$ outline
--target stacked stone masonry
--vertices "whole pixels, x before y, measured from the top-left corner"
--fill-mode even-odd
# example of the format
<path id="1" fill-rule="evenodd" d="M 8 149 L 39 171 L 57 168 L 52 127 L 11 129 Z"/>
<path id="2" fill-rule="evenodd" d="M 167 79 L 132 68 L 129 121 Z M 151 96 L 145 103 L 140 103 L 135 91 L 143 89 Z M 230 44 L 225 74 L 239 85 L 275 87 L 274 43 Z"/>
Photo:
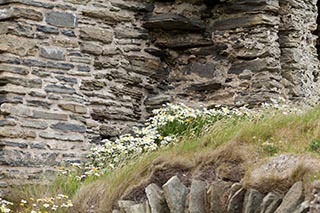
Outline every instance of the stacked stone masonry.
<path id="1" fill-rule="evenodd" d="M 317 27 L 317 2 L 313 0 L 239 0 L 223 1 L 187 0 L 183 1 L 107 0 L 0 0 L 0 187 L 5 188 L 18 180 L 26 183 L 34 181 L 42 174 L 51 174 L 55 165 L 65 162 L 77 162 L 87 153 L 91 145 L 99 143 L 105 138 L 111 139 L 124 132 L 129 131 L 130 126 L 143 122 L 152 109 L 156 108 L 167 102 L 183 102 L 196 106 L 202 104 L 209 107 L 216 104 L 238 105 L 247 104 L 255 105 L 267 101 L 283 98 L 293 100 L 304 98 L 315 99 L 318 93 L 318 83 L 319 65 L 316 46 L 317 38 L 315 34 Z"/>
<path id="2" fill-rule="evenodd" d="M 216 213 L 308 213 L 315 213 L 320 211 L 319 196 L 319 190 L 314 189 L 309 199 L 304 196 L 305 190 L 301 181 L 296 183 L 283 195 L 273 192 L 264 194 L 255 189 L 244 189 L 240 183 L 225 182 L 221 180 L 213 181 L 210 185 L 204 181 L 196 180 L 192 180 L 190 187 L 186 187 L 176 175 L 165 184 L 161 187 L 154 183 L 150 184 L 145 188 L 146 200 L 141 201 L 123 200 L 118 200 L 118 208 L 113 210 L 112 213 L 201 213 L 209 212 Z"/>

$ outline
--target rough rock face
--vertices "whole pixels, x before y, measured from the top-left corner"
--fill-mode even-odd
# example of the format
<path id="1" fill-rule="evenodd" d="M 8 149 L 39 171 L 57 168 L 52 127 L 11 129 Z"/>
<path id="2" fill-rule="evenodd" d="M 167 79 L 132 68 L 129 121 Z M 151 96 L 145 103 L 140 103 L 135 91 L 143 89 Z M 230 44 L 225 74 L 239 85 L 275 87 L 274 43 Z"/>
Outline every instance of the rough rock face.
<path id="1" fill-rule="evenodd" d="M 317 56 L 315 29 L 317 29 L 317 6 L 315 0 L 260 0 L 256 1 L 248 0 L 214 1 L 200 0 L 184 1 L 112 0 L 108 1 L 92 0 L 63 0 L 59 1 L 39 0 L 0 0 L 0 183 L 1 189 L 20 179 L 24 183 L 36 180 L 41 173 L 51 173 L 53 165 L 63 162 L 76 162 L 85 155 L 92 143 L 100 143 L 103 138 L 111 139 L 124 132 L 132 125 L 143 121 L 151 110 L 167 102 L 185 102 L 196 105 L 230 104 L 239 105 L 246 103 L 254 105 L 282 97 L 294 100 L 302 98 L 313 99 L 318 93 L 318 84 L 319 64 Z M 138 205 L 135 209 L 143 208 Z"/>
<path id="2" fill-rule="evenodd" d="M 317 1 L 295 1 L 289 0 L 281 1 L 275 0 L 269 1 L 265 0 L 257 1 L 246 0 L 242 1 L 232 0 L 234 1 L 198 1 L 174 3 L 156 3 L 153 12 L 148 14 L 143 21 L 143 27 L 149 29 L 153 44 L 159 49 L 156 53 L 162 52 L 163 62 L 162 67 L 166 68 L 160 81 L 164 88 L 164 93 L 182 102 L 187 100 L 196 104 L 202 102 L 206 105 L 219 103 L 228 104 L 257 104 L 282 97 L 288 99 L 295 100 L 305 97 L 316 98 L 318 85 L 319 63 L 315 46 L 317 38 L 314 34 L 317 26 Z"/>

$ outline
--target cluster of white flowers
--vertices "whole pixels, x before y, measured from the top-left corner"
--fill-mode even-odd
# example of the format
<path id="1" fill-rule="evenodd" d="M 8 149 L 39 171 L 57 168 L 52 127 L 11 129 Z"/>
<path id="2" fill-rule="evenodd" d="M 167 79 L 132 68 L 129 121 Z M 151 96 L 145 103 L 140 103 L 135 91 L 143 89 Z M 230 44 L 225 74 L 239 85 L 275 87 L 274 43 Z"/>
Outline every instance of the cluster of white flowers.
<path id="1" fill-rule="evenodd" d="M 281 98 L 277 99 L 271 99 L 269 103 L 262 103 L 261 106 L 262 110 L 269 109 L 274 112 L 279 111 L 283 114 L 287 115 L 288 114 L 294 113 L 296 114 L 300 114 L 304 112 L 306 108 L 310 108 L 312 106 L 307 104 L 299 106 L 293 103 L 287 103 L 287 101 L 285 99 Z M 301 104 L 303 104 L 302 102 Z"/>
<path id="2" fill-rule="evenodd" d="M 92 148 L 92 152 L 89 156 L 91 168 L 86 172 L 90 175 L 94 175 L 98 176 L 106 170 L 115 168 L 121 164 L 125 160 L 131 159 L 145 153 L 157 150 L 162 147 L 172 144 L 177 141 L 177 137 L 184 134 L 184 133 L 192 124 L 197 125 L 201 124 L 204 125 L 213 123 L 227 116 L 243 116 L 248 114 L 250 110 L 244 109 L 231 109 L 224 107 L 218 107 L 209 110 L 204 108 L 199 109 L 195 109 L 188 107 L 183 104 L 167 104 L 162 108 L 154 110 L 153 111 L 154 116 L 148 119 L 143 128 L 134 127 L 132 134 L 121 135 L 116 141 L 105 140 L 103 141 L 104 145 Z"/>
<path id="3" fill-rule="evenodd" d="M 8 207 L 11 206 L 14 204 L 10 202 L 1 198 L 0 199 L 0 213 L 7 213 L 12 212 L 10 208 Z"/>
<path id="4" fill-rule="evenodd" d="M 73 207 L 73 205 L 71 201 L 67 195 L 59 194 L 57 196 L 53 197 L 48 197 L 37 199 L 32 198 L 28 199 L 31 201 L 21 200 L 20 203 L 20 208 L 31 213 L 47 213 L 51 211 L 56 211 L 59 209 L 64 209 Z"/>

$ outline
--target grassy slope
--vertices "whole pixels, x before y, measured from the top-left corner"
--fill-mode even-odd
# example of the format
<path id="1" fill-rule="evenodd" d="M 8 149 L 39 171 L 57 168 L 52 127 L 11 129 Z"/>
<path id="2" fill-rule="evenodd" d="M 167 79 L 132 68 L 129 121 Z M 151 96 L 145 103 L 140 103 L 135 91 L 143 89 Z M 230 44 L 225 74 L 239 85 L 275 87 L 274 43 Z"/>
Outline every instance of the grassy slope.
<path id="1" fill-rule="evenodd" d="M 280 113 L 270 113 L 263 117 L 258 119 L 249 120 L 234 120 L 226 119 L 218 122 L 205 131 L 201 137 L 197 137 L 191 136 L 183 138 L 179 144 L 154 153 L 147 154 L 123 167 L 100 179 L 82 187 L 74 197 L 74 202 L 77 208 L 77 212 L 84 212 L 90 209 L 94 209 L 98 212 L 110 212 L 111 205 L 131 188 L 137 185 L 145 186 L 155 178 L 155 171 L 162 171 L 165 179 L 165 172 L 171 173 L 173 169 L 182 170 L 188 175 L 194 177 L 200 175 L 210 177 L 204 172 L 213 169 L 229 179 L 233 179 L 237 180 L 240 177 L 233 177 L 230 170 L 239 168 L 231 165 L 240 165 L 240 172 L 246 173 L 254 162 L 280 153 L 290 153 L 303 154 L 308 152 L 312 157 L 319 157 L 319 153 L 310 151 L 309 146 L 313 139 L 320 140 L 320 106 L 301 115 L 284 115 Z M 291 180 L 301 179 L 305 173 L 299 173 Z M 272 148 L 265 146 L 266 142 L 272 144 Z M 160 184 L 162 180 L 156 179 Z M 138 189 L 135 191 L 130 191 L 138 193 Z"/>
<path id="2" fill-rule="evenodd" d="M 251 168 L 257 161 L 282 153 L 293 153 L 303 155 L 308 154 L 315 158 L 320 158 L 320 144 L 318 152 L 309 150 L 311 141 L 320 140 L 320 106 L 316 108 L 299 115 L 294 114 L 286 115 L 279 113 L 269 112 L 258 115 L 256 119 L 246 120 L 222 119 L 203 131 L 201 136 L 190 135 L 182 138 L 177 145 L 168 147 L 159 151 L 144 155 L 107 175 L 96 180 L 90 180 L 81 185 L 74 177 L 59 177 L 49 186 L 32 186 L 16 189 L 16 197 L 12 197 L 13 200 L 27 199 L 31 197 L 40 198 L 54 196 L 60 193 L 69 195 L 73 200 L 75 207 L 75 212 L 109 212 L 113 204 L 124 194 L 138 196 L 143 191 L 143 187 L 152 182 L 162 184 L 173 175 L 178 174 L 187 185 L 191 177 L 195 177 L 210 180 L 215 178 L 216 172 L 220 177 L 233 181 L 238 181 L 247 175 Z M 293 182 L 305 176 L 305 171 L 302 167 L 289 181 L 279 183 L 285 185 L 281 186 L 284 190 Z M 320 171 L 316 176 L 311 178 L 320 178 Z M 271 147 L 265 146 L 266 142 L 273 145 Z M 244 179 L 246 184 L 250 185 L 250 181 Z M 277 182 L 276 178 L 270 182 Z"/>

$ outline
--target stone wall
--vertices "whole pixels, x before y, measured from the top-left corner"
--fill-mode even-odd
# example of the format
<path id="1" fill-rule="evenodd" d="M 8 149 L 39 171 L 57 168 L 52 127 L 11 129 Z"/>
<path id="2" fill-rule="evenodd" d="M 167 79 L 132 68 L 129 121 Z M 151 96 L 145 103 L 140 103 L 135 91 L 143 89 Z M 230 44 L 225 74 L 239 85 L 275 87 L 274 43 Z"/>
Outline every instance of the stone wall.
<path id="1" fill-rule="evenodd" d="M 0 110 L 0 186 L 5 187 L 20 178 L 24 184 L 39 178 L 42 173 L 50 174 L 54 166 L 62 162 L 76 162 L 85 155 L 92 143 L 98 143 L 104 138 L 111 138 L 128 129 L 131 125 L 144 120 L 145 112 L 143 103 L 146 95 L 152 91 L 154 86 L 153 81 L 149 76 L 157 71 L 161 59 L 142 51 L 148 43 L 148 34 L 146 30 L 141 28 L 138 13 L 150 10 L 147 4 L 138 3 L 134 1 L 66 0 L 62 1 L 0 0 L 0 6 Z"/>
<path id="2" fill-rule="evenodd" d="M 167 102 L 183 102 L 197 106 L 201 104 L 209 106 L 216 104 L 243 105 L 247 103 L 253 105 L 279 98 L 294 99 L 317 97 L 318 91 L 318 66 L 317 51 L 315 47 L 316 37 L 313 33 L 316 29 L 317 9 L 316 1 L 241 0 L 221 1 L 190 0 L 186 1 L 76 0 L 0 0 L 0 186 L 5 187 L 18 179 L 26 183 L 39 178 L 39 174 L 52 172 L 53 166 L 63 162 L 75 162 L 85 155 L 92 143 L 100 143 L 103 138 L 111 139 L 124 132 L 128 131 L 130 126 L 143 121 L 151 110 Z"/>
<path id="3" fill-rule="evenodd" d="M 262 102 L 279 99 L 279 97 L 295 101 L 302 98 L 317 99 L 318 87 L 319 64 L 316 47 L 317 36 L 314 35 L 317 27 L 317 1 L 295 1 L 289 0 L 283 1 L 273 0 L 269 1 L 265 0 L 253 1 L 249 0 L 217 1 L 196 1 L 156 2 L 154 11 L 146 16 L 143 26 L 150 30 L 151 42 L 161 50 L 163 74 L 160 81 L 163 89 L 162 93 L 168 95 L 167 100 L 175 99 L 189 103 L 208 105 L 220 103 L 222 104 L 239 105 L 245 104 L 256 105 Z"/>
<path id="4" fill-rule="evenodd" d="M 150 212 L 169 213 L 181 213 L 185 212 L 192 213 L 203 213 L 207 212 L 222 213 L 289 213 L 320 212 L 319 197 L 319 189 L 313 188 L 310 198 L 305 197 L 306 190 L 301 181 L 297 182 L 283 195 L 275 192 L 263 193 L 256 189 L 246 189 L 239 183 L 226 182 L 221 180 L 217 180 L 208 185 L 205 181 L 196 180 L 192 180 L 190 187 L 186 187 L 182 181 L 176 175 L 170 179 L 161 187 L 154 183 L 152 183 L 145 188 L 145 195 L 146 199 L 142 201 L 124 200 L 118 201 L 118 207 L 111 213 L 146 213 Z"/>

